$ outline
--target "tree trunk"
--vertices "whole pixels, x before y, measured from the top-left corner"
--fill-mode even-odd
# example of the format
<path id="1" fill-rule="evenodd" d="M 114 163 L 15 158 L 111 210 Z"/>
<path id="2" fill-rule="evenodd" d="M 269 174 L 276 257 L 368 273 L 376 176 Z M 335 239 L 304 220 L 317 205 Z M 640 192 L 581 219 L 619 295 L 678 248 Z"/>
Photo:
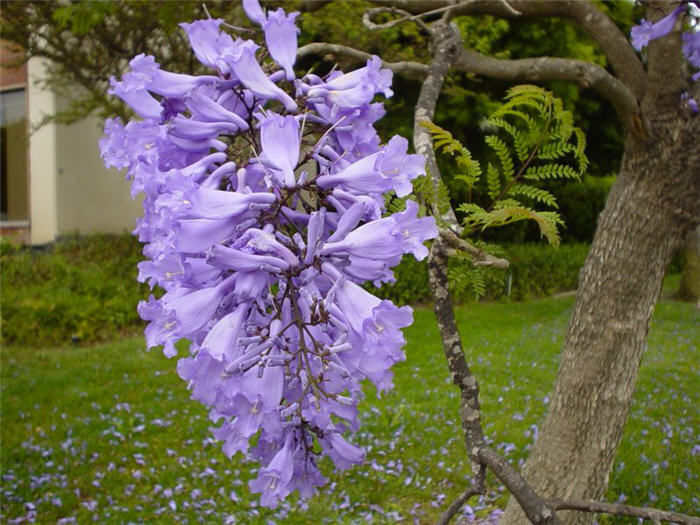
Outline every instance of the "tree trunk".
<path id="1" fill-rule="evenodd" d="M 652 312 L 660 293 L 665 269 L 688 230 L 695 225 L 700 184 L 700 156 L 696 138 L 700 132 L 699 119 L 685 116 L 678 110 L 658 117 L 652 123 L 654 141 L 644 142 L 628 137 L 621 173 L 601 214 L 593 243 L 580 277 L 579 292 L 563 349 L 556 385 L 548 414 L 524 471 L 526 478 L 543 496 L 598 500 L 603 496 L 616 452 L 629 411 Z M 528 523 L 512 497 L 501 524 Z M 565 523 L 591 523 L 592 515 L 561 511 L 560 516 Z"/>
<path id="2" fill-rule="evenodd" d="M 652 312 L 660 294 L 666 267 L 688 232 L 698 224 L 697 204 L 700 197 L 700 118 L 681 103 L 681 93 L 686 87 L 682 62 L 680 24 L 677 20 L 676 31 L 649 44 L 647 78 L 640 109 L 646 124 L 637 135 L 628 132 L 620 175 L 601 214 L 593 243 L 580 277 L 578 296 L 562 352 L 558 374 L 548 413 L 524 470 L 525 477 L 542 496 L 551 497 L 600 500 L 604 494 L 622 432 L 629 413 Z M 647 19 L 658 20 L 674 7 L 670 2 L 650 0 L 647 5 Z M 527 522 L 511 497 L 502 521 L 506 525 Z M 593 515 L 573 512 L 560 512 L 563 523 L 586 524 L 593 522 Z"/>
<path id="3" fill-rule="evenodd" d="M 700 308 L 700 225 L 688 233 L 685 245 L 683 249 L 683 261 L 682 274 L 678 294 L 678 298 L 684 301 L 695 302 Z"/>

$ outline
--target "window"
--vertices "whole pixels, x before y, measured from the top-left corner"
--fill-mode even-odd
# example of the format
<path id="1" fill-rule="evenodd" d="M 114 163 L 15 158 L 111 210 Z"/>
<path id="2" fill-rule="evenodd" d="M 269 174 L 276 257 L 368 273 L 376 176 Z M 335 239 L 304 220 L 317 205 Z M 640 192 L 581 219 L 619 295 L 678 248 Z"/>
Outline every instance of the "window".
<path id="1" fill-rule="evenodd" d="M 0 124 L 1 128 L 0 145 L 0 220 L 5 221 L 26 221 L 29 217 L 29 205 L 27 175 L 27 152 L 28 144 L 25 93 L 25 88 L 0 91 Z"/>

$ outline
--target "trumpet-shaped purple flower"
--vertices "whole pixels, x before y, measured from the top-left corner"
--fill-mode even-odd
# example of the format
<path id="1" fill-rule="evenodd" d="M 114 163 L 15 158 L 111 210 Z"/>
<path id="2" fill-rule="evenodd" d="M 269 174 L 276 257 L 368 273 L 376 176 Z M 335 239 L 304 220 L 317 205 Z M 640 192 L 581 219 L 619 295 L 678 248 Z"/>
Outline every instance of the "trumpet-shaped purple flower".
<path id="1" fill-rule="evenodd" d="M 284 105 L 286 110 L 292 112 L 297 111 L 297 106 L 294 100 L 285 92 L 281 89 L 265 74 L 255 56 L 258 46 L 251 41 L 238 42 L 239 43 L 226 58 L 233 71 L 237 77 L 252 93 L 259 97 L 279 100 Z"/>
<path id="2" fill-rule="evenodd" d="M 188 383 L 193 398 L 209 407 L 215 434 L 227 456 L 239 452 L 260 463 L 257 479 L 250 482 L 251 491 L 260 492 L 262 505 L 273 506 L 294 490 L 309 498 L 325 480 L 318 468 L 318 454 L 327 455 L 340 470 L 362 461 L 365 453 L 347 439 L 359 426 L 357 404 L 362 395 L 361 382 L 368 378 L 380 390 L 391 388 L 391 366 L 404 359 L 402 329 L 412 322 L 412 310 L 379 299 L 358 284 L 366 281 L 383 282 L 393 280 L 391 269 L 408 252 L 421 260 L 428 253 L 423 243 L 437 234 L 433 218 L 418 216 L 418 204 L 408 200 L 404 211 L 387 215 L 382 194 L 392 191 L 402 198 L 411 192 L 411 181 L 423 172 L 423 158 L 408 153 L 406 139 L 395 137 L 382 147 L 373 124 L 385 113 L 380 103 L 371 103 L 376 94 L 390 95 L 390 75 L 375 56 L 363 69 L 350 73 L 334 72 L 325 79 L 309 74 L 290 88 L 296 49 L 295 14 L 286 15 L 282 9 L 265 14 L 256 0 L 243 0 L 246 13 L 262 27 L 273 64 L 258 62 L 255 41 L 235 39 L 222 31 L 222 20 L 204 20 L 182 25 L 198 60 L 213 70 L 215 75 L 190 76 L 163 71 L 151 56 L 138 55 L 121 81 L 112 80 L 112 89 L 144 119 L 126 123 L 108 119 L 100 146 L 106 165 L 126 169 L 134 194 L 143 193 L 144 214 L 134 231 L 145 244 L 146 261 L 139 264 L 139 279 L 166 292 L 141 303 L 137 311 L 149 323 L 145 332 L 148 347 L 161 346 L 168 358 L 177 355 L 176 342 L 185 337 L 191 342 L 190 354 L 178 360 L 177 373 Z"/>
<path id="3" fill-rule="evenodd" d="M 348 191 L 362 194 L 367 192 L 378 193 L 384 193 L 394 190 L 399 197 L 403 197 L 409 194 L 412 190 L 411 180 L 424 173 L 424 159 L 419 155 L 413 155 L 407 154 L 408 143 L 404 137 L 394 136 L 387 145 L 378 152 L 360 159 L 336 173 L 320 175 L 317 179 L 317 184 L 322 188 L 340 187 Z"/>
<path id="4" fill-rule="evenodd" d="M 297 43 L 297 36 L 298 30 L 294 22 L 299 13 L 297 12 L 286 14 L 282 8 L 279 8 L 275 11 L 268 13 L 267 18 L 263 25 L 267 47 L 272 57 L 285 71 L 287 80 L 292 80 L 295 78 L 293 67 L 296 59 Z"/>
<path id="5" fill-rule="evenodd" d="M 224 20 L 220 19 L 206 19 L 204 20 L 198 20 L 191 23 L 181 23 L 180 26 L 185 30 L 196 57 L 201 63 L 226 75 L 231 71 L 223 58 L 234 48 L 234 42 L 230 35 L 222 32 L 219 29 Z"/>
<path id="6" fill-rule="evenodd" d="M 245 12 L 249 19 L 261 25 L 265 22 L 266 18 L 265 14 L 258 0 L 242 0 L 242 5 Z"/>
<path id="7" fill-rule="evenodd" d="M 285 441 L 284 445 L 276 454 L 266 467 L 261 468 L 258 474 L 258 478 L 250 482 L 250 487 L 253 491 L 262 493 L 261 503 L 268 507 L 276 506 L 277 501 L 286 497 L 289 493 L 289 484 L 292 478 L 294 471 L 294 440 L 292 435 L 289 435 Z"/>
<path id="8" fill-rule="evenodd" d="M 318 97 L 333 105 L 343 108 L 356 108 L 369 103 L 379 91 L 389 98 L 393 93 L 390 88 L 392 77 L 391 70 L 381 69 L 381 61 L 378 57 L 374 56 L 368 60 L 365 67 L 346 74 L 336 72 L 328 81 L 308 87 L 307 95 L 312 98 Z"/>
<path id="9" fill-rule="evenodd" d="M 654 23 L 644 19 L 641 20 L 639 25 L 633 27 L 631 31 L 632 43 L 633 47 L 638 51 L 647 46 L 650 41 L 665 36 L 673 29 L 678 15 L 686 9 L 684 5 L 679 6 L 666 16 Z"/>
<path id="10" fill-rule="evenodd" d="M 261 158 L 265 164 L 280 174 L 279 179 L 285 186 L 294 186 L 296 182 L 294 172 L 299 159 L 300 146 L 299 123 L 293 116 L 281 116 L 274 113 L 270 113 L 260 121 L 260 137 L 262 149 Z"/>

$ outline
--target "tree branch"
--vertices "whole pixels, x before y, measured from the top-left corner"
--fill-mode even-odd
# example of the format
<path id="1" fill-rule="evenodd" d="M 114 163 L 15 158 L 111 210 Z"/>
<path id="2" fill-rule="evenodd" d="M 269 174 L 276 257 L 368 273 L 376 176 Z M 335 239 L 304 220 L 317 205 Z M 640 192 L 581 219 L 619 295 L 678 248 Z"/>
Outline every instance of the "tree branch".
<path id="1" fill-rule="evenodd" d="M 389 28 L 404 22 L 411 21 L 415 23 L 420 27 L 430 34 L 432 29 L 420 18 L 428 15 L 433 12 L 422 13 L 415 15 L 394 7 L 378 7 L 369 9 L 364 14 L 362 20 L 364 26 L 371 30 L 384 29 Z M 397 14 L 404 15 L 400 18 L 391 20 L 387 22 L 379 24 L 372 21 L 372 16 L 379 13 L 386 13 Z"/>
<path id="2" fill-rule="evenodd" d="M 460 390 L 460 415 L 467 451 L 478 482 L 485 466 L 491 468 L 513 493 L 521 504 L 527 516 L 535 523 L 556 525 L 560 523 L 553 509 L 528 486 L 527 482 L 502 459 L 486 445 L 482 429 L 478 382 L 467 364 L 455 319 L 452 299 L 448 286 L 446 250 L 446 242 L 441 234 L 432 244 L 428 261 L 429 280 L 433 299 L 433 306 L 436 317 L 445 355 L 453 382 Z M 462 44 L 458 31 L 445 21 L 440 20 L 432 25 L 434 55 L 426 78 L 421 87 L 414 115 L 414 148 L 426 158 L 426 166 L 436 188 L 440 182 L 440 173 L 436 162 L 431 135 L 421 122 L 432 119 L 444 80 Z M 440 218 L 452 228 L 459 228 L 451 206 Z M 467 499 L 461 497 L 451 505 L 452 516 Z M 432 213 L 438 214 L 435 208 Z"/>
<path id="3" fill-rule="evenodd" d="M 450 230 L 442 228 L 439 232 L 441 239 L 445 242 L 447 246 L 456 250 L 465 252 L 471 256 L 475 266 L 490 266 L 501 269 L 505 269 L 509 267 L 509 261 L 505 259 L 499 258 L 492 255 L 477 248 L 458 236 Z"/>
<path id="4" fill-rule="evenodd" d="M 505 461 L 502 457 L 489 447 L 482 447 L 479 451 L 479 459 L 496 475 L 518 502 L 530 521 L 535 524 L 549 525 L 560 524 L 560 520 L 549 503 L 539 496 L 522 476 Z"/>
<path id="5" fill-rule="evenodd" d="M 310 43 L 298 49 L 297 56 L 302 57 L 312 55 L 320 55 L 329 54 L 335 56 L 347 56 L 355 59 L 359 61 L 365 61 L 372 57 L 372 55 L 345 45 L 325 43 Z M 428 66 L 422 63 L 409 61 L 391 62 L 382 61 L 383 66 L 395 73 L 404 75 L 408 77 L 422 79 L 428 74 Z"/>
<path id="6" fill-rule="evenodd" d="M 582 27 L 598 45 L 618 77 L 629 89 L 637 100 L 641 100 L 645 90 L 646 74 L 642 65 L 627 37 L 612 21 L 609 17 L 590 1 L 576 0 L 510 0 L 506 3 L 500 0 L 467 0 L 455 5 L 451 13 L 453 16 L 466 15 L 488 14 L 505 18 L 525 18 L 558 17 L 570 19 Z M 397 7 L 414 14 L 443 7 L 454 2 L 451 0 L 374 0 L 374 4 Z"/>
<path id="7" fill-rule="evenodd" d="M 545 57 L 522 59 L 498 59 L 470 50 L 461 48 L 454 66 L 464 71 L 509 81 L 519 82 L 523 81 L 538 82 L 548 80 L 562 80 L 574 82 L 583 87 L 592 88 L 612 103 L 626 127 L 632 131 L 639 130 L 642 118 L 636 98 L 626 85 L 597 64 L 580 60 L 551 57 Z"/>
<path id="8" fill-rule="evenodd" d="M 461 47 L 461 38 L 457 30 L 442 22 L 433 24 L 433 34 L 434 56 L 420 90 L 414 114 L 413 142 L 416 152 L 424 156 L 427 170 L 432 180 L 436 195 L 440 185 L 441 177 L 435 154 L 432 137 L 428 131 L 421 123 L 425 120 L 432 121 L 443 84 L 448 72 L 453 64 L 457 50 Z M 451 205 L 447 211 L 440 219 L 456 231 L 460 231 L 460 227 Z M 434 207 L 433 212 L 437 217 L 439 211 Z"/>
<path id="9" fill-rule="evenodd" d="M 555 510 L 573 510 L 596 513 L 606 513 L 621 516 L 630 516 L 648 519 L 654 521 L 665 521 L 672 522 L 682 525 L 700 525 L 700 518 L 686 515 L 675 512 L 667 511 L 646 507 L 635 507 L 621 504 L 617 504 L 584 500 L 564 500 L 557 498 L 551 498 L 547 501 Z"/>

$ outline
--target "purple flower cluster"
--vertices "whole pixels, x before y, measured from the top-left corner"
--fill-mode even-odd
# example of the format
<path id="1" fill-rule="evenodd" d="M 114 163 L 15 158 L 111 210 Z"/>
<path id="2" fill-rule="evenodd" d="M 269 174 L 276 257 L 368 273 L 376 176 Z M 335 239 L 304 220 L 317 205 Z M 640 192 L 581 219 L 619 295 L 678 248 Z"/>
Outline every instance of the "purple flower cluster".
<path id="1" fill-rule="evenodd" d="M 652 40 L 660 38 L 670 33 L 675 25 L 678 16 L 686 10 L 690 3 L 683 3 L 666 16 L 654 23 L 644 19 L 641 20 L 639 25 L 632 27 L 631 32 L 631 39 L 633 47 L 639 52 Z M 683 51 L 689 63 L 696 68 L 700 69 L 700 32 L 691 30 L 687 32 L 683 33 Z M 700 78 L 700 71 L 694 74 L 691 78 L 695 81 Z"/>
<path id="2" fill-rule="evenodd" d="M 139 279 L 166 292 L 139 305 L 149 347 L 163 346 L 166 356 L 176 356 L 175 342 L 184 338 L 191 342 L 190 356 L 178 360 L 178 374 L 189 383 L 193 398 L 210 407 L 210 418 L 219 425 L 213 430 L 229 457 L 239 451 L 262 464 L 250 486 L 269 507 L 295 490 L 307 498 L 325 481 L 318 468 L 319 455 L 328 455 L 339 470 L 363 461 L 363 451 L 346 440 L 346 433 L 359 428 L 357 405 L 365 377 L 381 391 L 392 387 L 391 365 L 404 359 L 402 328 L 412 324 L 412 310 L 375 297 L 359 285 L 364 282 L 392 282 L 392 269 L 406 252 L 421 260 L 428 254 L 423 242 L 437 235 L 434 219 L 418 217 L 418 204 L 408 200 L 404 211 L 385 217 L 384 194 L 390 191 L 403 198 L 411 192 L 411 180 L 424 172 L 424 158 L 407 153 L 408 142 L 398 135 L 382 146 L 373 125 L 385 113 L 381 103 L 371 103 L 378 92 L 390 97 L 391 74 L 375 56 L 362 68 L 346 74 L 336 70 L 324 78 L 311 74 L 296 79 L 293 68 L 297 44 L 296 13 L 264 12 L 256 0 L 242 1 L 247 15 L 263 29 L 269 58 L 261 62 L 258 44 L 222 32 L 222 20 L 207 19 L 183 25 L 197 60 L 212 70 L 210 75 L 193 76 L 162 71 L 152 56 L 137 55 L 121 81 L 112 80 L 111 92 L 125 101 L 141 119 L 124 124 L 117 119 L 108 119 L 100 145 L 106 165 L 127 169 L 133 194 L 144 193 L 144 215 L 135 228 L 149 260 L 139 264 Z"/>

